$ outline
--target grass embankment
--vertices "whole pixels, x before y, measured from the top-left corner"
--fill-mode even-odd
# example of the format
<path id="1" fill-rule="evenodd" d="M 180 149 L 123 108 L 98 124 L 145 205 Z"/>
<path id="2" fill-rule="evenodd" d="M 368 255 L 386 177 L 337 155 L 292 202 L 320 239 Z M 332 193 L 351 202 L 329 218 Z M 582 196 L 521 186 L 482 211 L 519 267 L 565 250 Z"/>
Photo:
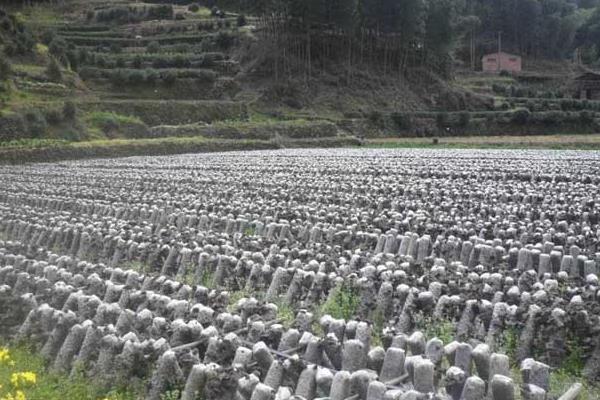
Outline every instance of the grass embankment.
<path id="1" fill-rule="evenodd" d="M 434 144 L 432 138 L 377 138 L 369 139 L 365 142 L 365 146 L 371 148 L 456 148 L 479 149 L 497 148 L 498 149 L 545 149 L 568 150 L 600 150 L 600 134 L 590 134 L 588 135 L 546 135 L 524 136 L 488 136 L 466 137 L 455 137 L 439 138 L 437 144 Z"/>
<path id="2" fill-rule="evenodd" d="M 6 147 L 0 147 L 0 163 L 17 164 L 37 162 L 47 162 L 74 159 L 95 158 L 106 158 L 136 156 L 152 156 L 191 153 L 277 149 L 289 147 L 342 147 L 355 146 L 361 143 L 354 137 L 339 137 L 311 139 L 299 139 L 291 140 L 284 138 L 277 138 L 272 140 L 230 139 L 212 139 L 201 137 L 170 137 L 157 139 L 128 139 L 100 140 L 81 142 L 55 142 L 51 145 L 34 148 L 28 146 Z"/>
<path id="3" fill-rule="evenodd" d="M 7 400 L 134 400 L 141 397 L 127 390 L 113 390 L 108 392 L 100 389 L 83 377 L 70 378 L 65 375 L 48 372 L 42 357 L 27 347 L 17 346 L 5 348 L 0 347 L 0 400 Z"/>

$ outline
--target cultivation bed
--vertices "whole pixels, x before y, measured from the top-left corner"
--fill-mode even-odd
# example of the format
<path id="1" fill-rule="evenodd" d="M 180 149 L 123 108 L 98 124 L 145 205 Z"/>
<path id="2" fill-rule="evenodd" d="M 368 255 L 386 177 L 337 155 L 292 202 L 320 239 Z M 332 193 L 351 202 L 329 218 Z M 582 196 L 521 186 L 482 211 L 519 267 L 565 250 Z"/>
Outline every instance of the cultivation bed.
<path id="1" fill-rule="evenodd" d="M 35 344 L 57 372 L 83 373 L 105 388 L 138 380 L 149 382 L 145 399 L 159 400 L 166 393 L 181 388 L 181 399 L 336 399 L 554 399 L 567 390 L 552 385 L 555 372 L 572 372 L 583 383 L 597 382 L 600 376 L 599 312 L 600 152 L 433 150 L 313 150 L 303 149 L 95 160 L 21 166 L 0 166 L 0 324 L 2 334 Z M 569 393 L 577 394 L 584 388 L 575 381 Z M 577 372 L 565 369 L 579 364 Z"/>

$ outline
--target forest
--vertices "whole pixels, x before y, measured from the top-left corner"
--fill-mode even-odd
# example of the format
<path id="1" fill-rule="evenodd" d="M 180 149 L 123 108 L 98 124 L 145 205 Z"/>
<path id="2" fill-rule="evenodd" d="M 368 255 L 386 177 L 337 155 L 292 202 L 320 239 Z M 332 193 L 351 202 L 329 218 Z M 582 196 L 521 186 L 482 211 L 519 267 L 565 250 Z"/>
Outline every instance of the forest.
<path id="1" fill-rule="evenodd" d="M 260 15 L 263 29 L 282 51 L 276 53 L 282 68 L 294 68 L 294 64 L 288 61 L 290 56 L 297 56 L 305 60 L 309 69 L 313 63 L 341 59 L 349 66 L 373 61 L 384 72 L 405 71 L 407 67 L 427 67 L 442 73 L 449 72 L 453 63 L 461 63 L 467 67 L 476 68 L 478 59 L 485 53 L 497 51 L 500 39 L 503 51 L 514 52 L 530 59 L 572 60 L 593 66 L 598 64 L 600 43 L 600 2 L 596 0 L 225 0 L 216 3 L 236 8 L 245 13 Z"/>
<path id="2" fill-rule="evenodd" d="M 312 69 L 330 62 L 341 62 L 352 75 L 352 67 L 369 65 L 385 73 L 404 72 L 410 67 L 425 67 L 446 76 L 457 63 L 475 69 L 482 55 L 497 50 L 501 41 L 503 51 L 516 53 L 530 59 L 571 60 L 590 66 L 597 66 L 600 62 L 600 0 L 200 0 L 149 0 L 150 3 L 175 4 L 194 4 L 236 11 L 249 15 L 258 16 L 259 27 L 272 46 L 262 46 L 273 60 L 274 73 L 300 69 L 310 75 Z M 57 0 L 28 0 L 28 3 L 50 3 Z"/>

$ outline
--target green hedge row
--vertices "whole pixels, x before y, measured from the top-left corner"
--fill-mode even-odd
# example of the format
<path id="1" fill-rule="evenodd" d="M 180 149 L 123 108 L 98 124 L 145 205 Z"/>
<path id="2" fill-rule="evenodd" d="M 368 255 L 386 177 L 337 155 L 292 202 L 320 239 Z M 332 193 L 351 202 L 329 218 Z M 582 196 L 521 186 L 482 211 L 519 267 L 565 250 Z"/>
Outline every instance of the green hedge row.
<path id="1" fill-rule="evenodd" d="M 217 77 L 216 71 L 201 69 L 154 69 L 150 68 L 146 69 L 104 69 L 89 67 L 83 67 L 78 74 L 84 79 L 107 79 L 116 85 L 131 84 L 129 85 L 152 84 L 160 81 L 167 84 L 171 84 L 180 79 L 193 79 L 205 83 L 211 83 L 215 81 Z"/>
<path id="2" fill-rule="evenodd" d="M 219 43 L 223 43 L 227 41 L 233 41 L 237 35 L 235 32 L 221 31 L 217 33 L 208 33 L 201 35 L 196 34 L 192 35 L 168 35 L 145 37 L 139 39 L 125 38 L 95 37 L 91 37 L 75 35 L 63 35 L 62 37 L 69 42 L 79 46 L 105 46 L 118 45 L 122 47 L 141 46 L 146 46 L 152 42 L 156 42 L 161 45 L 178 44 L 184 43 L 191 44 L 196 44 L 204 39 L 212 39 Z"/>
<path id="3" fill-rule="evenodd" d="M 201 125 L 159 126 L 151 128 L 148 132 L 149 137 L 157 138 L 162 137 L 180 137 L 201 136 L 210 138 L 233 139 L 250 139 L 269 140 L 277 137 L 293 139 L 329 138 L 337 136 L 338 130 L 337 126 L 331 122 L 321 121 L 282 121 L 273 123 L 238 123 L 234 125 L 226 123 L 217 123 L 209 126 Z"/>
<path id="4" fill-rule="evenodd" d="M 183 101 L 127 100 L 115 100 L 111 101 L 80 103 L 79 107 L 86 111 L 95 111 L 114 112 L 125 115 L 136 116 L 149 126 L 190 124 L 200 122 L 210 123 L 215 121 L 232 120 L 242 120 L 247 118 L 247 106 L 243 103 L 228 101 Z"/>
<path id="5" fill-rule="evenodd" d="M 210 68 L 227 59 L 224 53 L 217 52 L 212 52 L 200 54 L 179 54 L 171 55 L 146 53 L 140 54 L 129 54 L 117 55 L 101 53 L 93 53 L 85 52 L 80 62 L 85 65 L 94 66 L 101 68 L 133 68 L 137 69 L 146 68 Z"/>

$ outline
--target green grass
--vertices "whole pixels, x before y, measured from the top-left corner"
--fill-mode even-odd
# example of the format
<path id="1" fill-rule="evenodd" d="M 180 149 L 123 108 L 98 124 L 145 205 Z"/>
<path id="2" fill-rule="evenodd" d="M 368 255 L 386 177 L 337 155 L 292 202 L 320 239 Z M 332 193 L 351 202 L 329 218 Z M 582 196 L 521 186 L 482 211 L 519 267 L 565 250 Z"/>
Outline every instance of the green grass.
<path id="1" fill-rule="evenodd" d="M 557 398 L 562 395 L 575 383 L 581 383 L 583 386 L 583 390 L 577 400 L 596 400 L 600 399 L 600 387 L 591 384 L 580 377 L 580 376 L 571 374 L 561 369 L 559 369 L 552 372 L 550 378 L 550 394 L 553 395 L 553 398 Z"/>
<path id="2" fill-rule="evenodd" d="M 600 150 L 600 134 L 567 134 L 563 135 L 542 135 L 520 136 L 471 136 L 438 138 L 438 144 L 433 144 L 433 138 L 390 138 L 368 139 L 363 146 L 367 148 L 420 148 L 443 149 L 539 149 L 562 150 Z"/>
<path id="3" fill-rule="evenodd" d="M 140 118 L 136 117 L 137 116 L 124 115 L 113 112 L 94 111 L 85 116 L 85 121 L 90 124 L 92 128 L 105 129 L 109 126 L 118 127 L 122 125 L 129 124 L 143 124 Z"/>
<path id="4" fill-rule="evenodd" d="M 40 148 L 60 146 L 70 143 L 68 141 L 60 139 L 16 139 L 18 140 L 0 141 L 0 148 Z"/>
<path id="5" fill-rule="evenodd" d="M 36 376 L 36 383 L 26 385 L 22 388 L 27 400 L 127 400 L 133 400 L 142 398 L 131 391 L 125 390 L 102 391 L 84 378 L 80 377 L 71 379 L 65 375 L 48 372 L 41 356 L 31 349 L 25 346 L 8 346 L 11 362 L 0 362 L 0 398 L 4 399 L 9 391 L 14 395 L 14 389 L 11 383 L 11 375 L 16 372 L 33 372 Z"/>
<path id="6" fill-rule="evenodd" d="M 200 17 L 205 18 L 211 17 L 211 11 L 209 8 L 201 6 L 198 11 L 193 13 L 195 15 Z"/>

